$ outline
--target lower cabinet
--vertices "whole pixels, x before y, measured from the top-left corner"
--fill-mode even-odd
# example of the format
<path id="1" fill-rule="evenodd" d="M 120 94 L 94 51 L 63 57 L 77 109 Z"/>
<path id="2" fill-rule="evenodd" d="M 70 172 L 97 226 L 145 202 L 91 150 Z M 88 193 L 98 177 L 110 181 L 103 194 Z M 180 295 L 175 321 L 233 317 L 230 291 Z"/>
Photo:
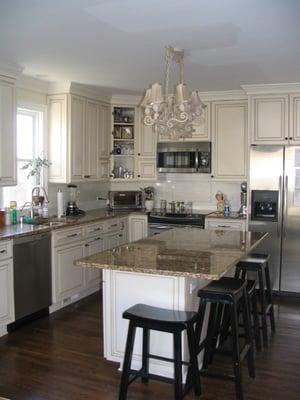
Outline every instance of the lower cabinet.
<path id="1" fill-rule="evenodd" d="M 147 237 L 148 235 L 148 219 L 147 215 L 134 215 L 134 214 L 129 216 L 129 242 L 133 242 Z"/>
<path id="2" fill-rule="evenodd" d="M 6 325 L 14 321 L 14 300 L 13 277 L 13 262 L 11 258 L 0 262 L 0 325 Z"/>
<path id="3" fill-rule="evenodd" d="M 97 236 L 88 240 L 85 244 L 85 256 L 90 256 L 99 252 L 103 251 L 105 248 L 105 241 L 104 237 Z M 96 285 L 98 286 L 99 285 L 102 278 L 102 272 L 100 269 L 96 268 L 88 268 L 84 269 L 84 275 L 85 281 L 84 283 L 85 287 L 92 287 Z"/>
<path id="4" fill-rule="evenodd" d="M 216 230 L 224 230 L 241 231 L 245 231 L 246 229 L 246 220 L 242 219 L 218 218 L 206 218 L 205 223 L 205 229 Z"/>

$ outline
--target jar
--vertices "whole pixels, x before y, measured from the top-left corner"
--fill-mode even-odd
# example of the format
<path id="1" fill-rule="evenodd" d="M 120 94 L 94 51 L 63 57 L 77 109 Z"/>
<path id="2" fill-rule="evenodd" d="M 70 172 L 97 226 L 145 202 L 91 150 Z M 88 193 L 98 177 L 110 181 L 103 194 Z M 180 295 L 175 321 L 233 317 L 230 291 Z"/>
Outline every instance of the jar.
<path id="1" fill-rule="evenodd" d="M 0 228 L 2 228 L 4 226 L 5 222 L 5 212 L 4 210 L 0 210 Z"/>

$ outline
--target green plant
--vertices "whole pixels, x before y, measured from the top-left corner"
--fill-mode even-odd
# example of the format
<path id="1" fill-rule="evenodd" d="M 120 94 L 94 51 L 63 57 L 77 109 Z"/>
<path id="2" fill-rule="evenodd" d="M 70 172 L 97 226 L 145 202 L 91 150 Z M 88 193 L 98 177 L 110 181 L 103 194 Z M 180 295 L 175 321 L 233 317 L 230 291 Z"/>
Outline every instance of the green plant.
<path id="1" fill-rule="evenodd" d="M 48 168 L 51 164 L 46 158 L 43 158 L 39 156 L 36 158 L 34 158 L 30 160 L 25 164 L 21 167 L 21 170 L 28 170 L 27 179 L 28 179 L 33 176 L 36 176 L 36 182 L 39 186 L 40 182 L 41 171 L 44 167 Z"/>
<path id="2" fill-rule="evenodd" d="M 154 187 L 148 186 L 149 187 L 141 188 L 140 188 L 143 192 L 145 195 L 145 200 L 153 200 L 154 194 Z"/>

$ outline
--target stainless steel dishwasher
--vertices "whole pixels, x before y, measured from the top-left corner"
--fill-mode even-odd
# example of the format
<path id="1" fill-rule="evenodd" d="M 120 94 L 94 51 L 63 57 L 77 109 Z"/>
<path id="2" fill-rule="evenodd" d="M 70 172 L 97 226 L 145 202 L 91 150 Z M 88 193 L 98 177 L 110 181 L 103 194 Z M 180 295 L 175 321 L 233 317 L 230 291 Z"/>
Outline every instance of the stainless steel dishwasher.
<path id="1" fill-rule="evenodd" d="M 40 233 L 14 239 L 13 244 L 14 281 L 15 316 L 16 322 L 10 325 L 10 330 L 14 329 L 26 319 L 37 317 L 48 312 L 48 308 L 51 304 L 52 297 L 51 292 L 51 233 Z"/>

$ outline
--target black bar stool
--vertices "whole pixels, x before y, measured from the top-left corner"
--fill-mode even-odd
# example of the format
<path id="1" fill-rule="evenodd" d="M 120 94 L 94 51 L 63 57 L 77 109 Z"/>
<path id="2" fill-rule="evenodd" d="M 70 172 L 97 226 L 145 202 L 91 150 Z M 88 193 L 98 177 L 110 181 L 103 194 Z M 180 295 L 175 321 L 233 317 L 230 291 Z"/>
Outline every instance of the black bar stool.
<path id="1" fill-rule="evenodd" d="M 239 279 L 224 277 L 217 281 L 213 281 L 207 286 L 199 290 L 198 295 L 200 299 L 199 308 L 199 314 L 200 318 L 196 325 L 196 340 L 200 340 L 203 321 L 206 307 L 209 302 L 210 306 L 210 313 L 207 333 L 206 337 L 199 345 L 198 352 L 204 348 L 203 368 L 200 372 L 201 375 L 209 376 L 222 379 L 228 379 L 235 382 L 236 394 L 236 399 L 243 400 L 242 378 L 241 369 L 241 361 L 247 356 L 249 376 L 255 378 L 255 371 L 253 347 L 252 335 L 248 305 L 248 299 L 246 289 L 246 281 Z M 222 349 L 217 348 L 218 344 L 218 338 L 222 330 L 222 321 L 225 307 L 228 309 L 230 318 L 229 322 L 230 324 L 232 340 L 232 349 L 231 353 L 234 375 L 215 373 L 208 370 L 208 366 L 212 363 L 214 353 L 218 351 L 222 352 Z M 245 341 L 244 347 L 240 349 L 238 319 L 239 309 L 242 311 Z"/>
<path id="2" fill-rule="evenodd" d="M 251 271 L 256 273 L 258 281 L 258 296 L 260 301 L 261 311 L 260 313 L 261 317 L 261 324 L 263 339 L 263 343 L 266 348 L 268 345 L 268 339 L 267 316 L 269 316 L 270 320 L 271 328 L 272 332 L 275 332 L 275 323 L 274 310 L 272 296 L 272 291 L 270 279 L 269 267 L 268 263 L 270 256 L 263 254 L 251 254 L 243 259 L 237 264 L 236 268 L 235 277 L 239 277 L 241 273 L 246 273 Z"/>
<path id="3" fill-rule="evenodd" d="M 197 396 L 201 395 L 200 377 L 197 358 L 197 350 L 194 325 L 199 319 L 198 313 L 163 309 L 143 304 L 137 304 L 123 312 L 123 318 L 129 319 L 129 325 L 122 372 L 119 395 L 119 400 L 126 400 L 127 396 L 128 387 L 136 378 L 141 377 L 143 383 L 148 382 L 148 378 L 174 384 L 175 400 L 180 400 L 193 388 Z M 172 333 L 174 346 L 174 358 L 168 358 L 155 355 L 149 353 L 149 331 L 151 330 Z M 149 373 L 149 358 L 172 362 L 174 363 L 174 379 L 161 376 Z M 142 362 L 142 366 L 140 370 L 135 370 L 131 369 L 131 363 L 135 337 L 136 327 L 143 328 Z M 189 363 L 182 361 L 182 332 L 186 330 L 190 357 Z M 182 365 L 188 365 L 190 374 L 189 379 L 183 388 L 182 381 Z"/>

